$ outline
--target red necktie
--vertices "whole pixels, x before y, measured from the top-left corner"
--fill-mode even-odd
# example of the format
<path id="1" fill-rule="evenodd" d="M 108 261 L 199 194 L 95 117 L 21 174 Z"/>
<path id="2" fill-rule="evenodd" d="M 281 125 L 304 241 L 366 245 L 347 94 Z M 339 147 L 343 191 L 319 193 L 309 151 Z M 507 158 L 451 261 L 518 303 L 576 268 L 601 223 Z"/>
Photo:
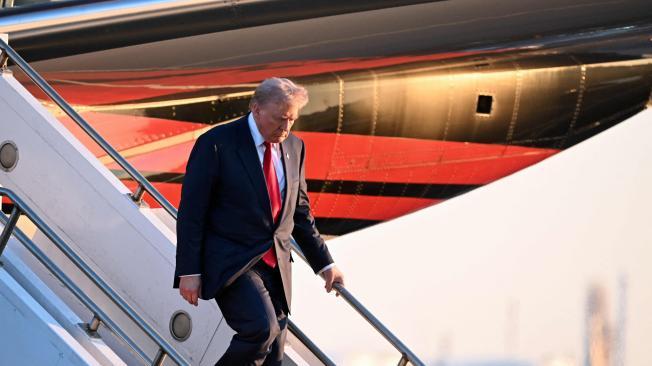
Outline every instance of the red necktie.
<path id="1" fill-rule="evenodd" d="M 266 149 L 264 154 L 263 163 L 263 170 L 271 205 L 271 212 L 275 224 L 278 220 L 281 209 L 281 198 L 279 186 L 273 162 L 272 161 L 271 146 L 269 142 L 265 141 L 264 144 Z M 274 242 L 271 248 L 265 253 L 262 259 L 268 265 L 273 268 L 276 266 L 277 262 L 275 251 Z"/>

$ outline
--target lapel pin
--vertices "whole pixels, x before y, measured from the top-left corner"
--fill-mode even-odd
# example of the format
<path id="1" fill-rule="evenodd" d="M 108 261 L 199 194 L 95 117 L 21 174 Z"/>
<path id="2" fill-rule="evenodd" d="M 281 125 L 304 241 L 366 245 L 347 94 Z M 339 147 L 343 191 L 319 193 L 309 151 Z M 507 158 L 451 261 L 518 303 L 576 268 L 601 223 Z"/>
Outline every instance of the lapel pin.
<path id="1" fill-rule="evenodd" d="M 290 158 L 289 153 L 286 153 L 286 158 L 289 159 Z"/>

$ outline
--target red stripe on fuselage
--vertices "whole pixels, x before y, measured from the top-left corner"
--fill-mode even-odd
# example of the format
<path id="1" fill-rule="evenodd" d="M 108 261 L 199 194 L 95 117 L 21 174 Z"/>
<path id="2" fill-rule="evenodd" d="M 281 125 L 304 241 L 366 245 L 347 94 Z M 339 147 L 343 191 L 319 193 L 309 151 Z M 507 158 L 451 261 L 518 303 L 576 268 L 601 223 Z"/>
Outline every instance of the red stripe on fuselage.
<path id="1" fill-rule="evenodd" d="M 148 117 L 123 115 L 94 112 L 82 112 L 82 117 L 110 144 L 118 151 L 124 150 L 196 130 L 207 127 L 203 124 L 184 122 Z M 90 138 L 88 134 L 67 116 L 58 116 L 59 121 L 97 157 L 106 155 L 103 149 Z M 189 149 L 185 159 L 189 155 Z"/>
<path id="2" fill-rule="evenodd" d="M 331 181 L 348 180 L 363 182 L 376 182 L 414 184 L 448 184 L 483 185 L 517 171 L 555 154 L 558 150 L 496 145 L 437 141 L 390 137 L 349 135 L 298 131 L 297 135 L 305 141 L 307 150 L 306 179 Z M 372 196 L 345 194 L 309 192 L 315 216 L 322 218 L 342 218 L 372 220 L 388 220 L 439 202 L 441 200 L 410 197 Z M 188 141 L 134 156 L 128 159 L 140 171 L 158 173 L 184 173 L 186 162 L 194 141 Z M 178 206 L 181 185 L 177 183 L 153 183 L 173 205 Z M 146 201 L 153 207 L 158 206 L 146 196 Z M 107 164 L 111 169 L 118 169 L 116 164 Z M 136 186 L 128 181 L 128 186 L 133 190 Z"/>
<path id="3" fill-rule="evenodd" d="M 4 196 L 1 198 L 2 204 L 6 205 L 13 204 L 13 203 L 8 197 Z"/>
<path id="4" fill-rule="evenodd" d="M 488 183 L 538 162 L 558 152 L 554 149 L 530 148 L 525 147 L 425 140 L 389 137 L 334 134 L 330 133 L 296 132 L 305 141 L 307 151 L 306 178 L 317 180 L 344 180 L 397 183 L 440 184 L 463 184 L 480 185 Z M 194 141 L 190 141 L 131 157 L 130 161 L 138 170 L 151 172 L 184 173 L 187 160 Z"/>
<path id="5" fill-rule="evenodd" d="M 407 197 L 369 196 L 341 194 L 309 192 L 313 216 L 321 218 L 338 218 L 371 220 L 382 221 L 392 219 L 414 211 L 444 201 L 442 200 Z M 177 183 L 152 183 L 175 207 L 178 207 L 181 185 Z M 144 199 L 151 207 L 161 207 L 152 199 L 146 195 Z M 133 192 L 137 186 L 131 181 L 123 181 Z"/>
<path id="6" fill-rule="evenodd" d="M 368 196 L 327 193 L 314 193 L 309 193 L 312 209 L 314 217 L 327 218 L 340 218 L 374 220 L 383 221 L 395 218 L 417 210 L 443 201 L 444 200 L 427 199 L 406 197 Z"/>
<path id="7" fill-rule="evenodd" d="M 555 154 L 559 150 L 499 145 L 375 136 L 349 135 L 329 133 L 305 132 L 295 132 L 305 141 L 307 158 L 306 175 L 308 179 L 325 180 L 345 180 L 402 183 L 443 184 L 463 184 L 482 185 L 503 177 Z"/>

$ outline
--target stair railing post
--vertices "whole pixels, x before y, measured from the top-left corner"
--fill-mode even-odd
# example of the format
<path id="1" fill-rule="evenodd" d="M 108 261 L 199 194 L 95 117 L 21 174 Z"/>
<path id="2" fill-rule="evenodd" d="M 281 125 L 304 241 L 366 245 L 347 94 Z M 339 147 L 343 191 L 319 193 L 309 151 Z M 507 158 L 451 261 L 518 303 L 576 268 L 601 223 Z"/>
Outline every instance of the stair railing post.
<path id="1" fill-rule="evenodd" d="M 137 203 L 141 203 L 143 196 L 145 192 L 145 189 L 142 183 L 139 183 L 139 184 L 136 190 L 132 195 L 132 200 Z"/>
<path id="2" fill-rule="evenodd" d="M 152 363 L 152 366 L 163 366 L 164 363 L 167 357 L 167 355 L 163 349 L 161 348 L 159 348 L 157 354 L 154 359 Z"/>
<path id="3" fill-rule="evenodd" d="M 91 332 L 97 332 L 98 329 L 101 323 L 101 320 L 96 313 L 94 315 L 90 323 L 88 323 L 87 328 L 88 331 Z"/>
<path id="4" fill-rule="evenodd" d="M 398 363 L 398 366 L 407 366 L 408 362 L 407 356 L 404 353 Z"/>
<path id="5" fill-rule="evenodd" d="M 93 313 L 93 317 L 89 323 L 83 323 L 79 324 L 86 333 L 91 337 L 96 338 L 100 338 L 100 336 L 98 332 L 99 327 L 102 323 L 101 319 L 97 313 Z"/>

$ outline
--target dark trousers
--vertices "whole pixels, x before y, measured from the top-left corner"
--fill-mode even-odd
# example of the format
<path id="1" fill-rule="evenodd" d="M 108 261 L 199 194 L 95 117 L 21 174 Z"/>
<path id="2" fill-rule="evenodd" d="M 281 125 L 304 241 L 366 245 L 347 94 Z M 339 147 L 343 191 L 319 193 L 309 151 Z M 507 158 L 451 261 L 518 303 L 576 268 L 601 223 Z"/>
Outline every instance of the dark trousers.
<path id="1" fill-rule="evenodd" d="M 273 269 L 260 261 L 239 277 L 216 297 L 216 301 L 228 325 L 237 332 L 233 337 L 229 346 L 225 353 L 216 364 L 216 366 L 243 366 L 248 365 L 280 366 L 283 360 L 284 348 L 287 326 L 287 316 L 282 305 L 283 289 L 278 267 Z"/>

